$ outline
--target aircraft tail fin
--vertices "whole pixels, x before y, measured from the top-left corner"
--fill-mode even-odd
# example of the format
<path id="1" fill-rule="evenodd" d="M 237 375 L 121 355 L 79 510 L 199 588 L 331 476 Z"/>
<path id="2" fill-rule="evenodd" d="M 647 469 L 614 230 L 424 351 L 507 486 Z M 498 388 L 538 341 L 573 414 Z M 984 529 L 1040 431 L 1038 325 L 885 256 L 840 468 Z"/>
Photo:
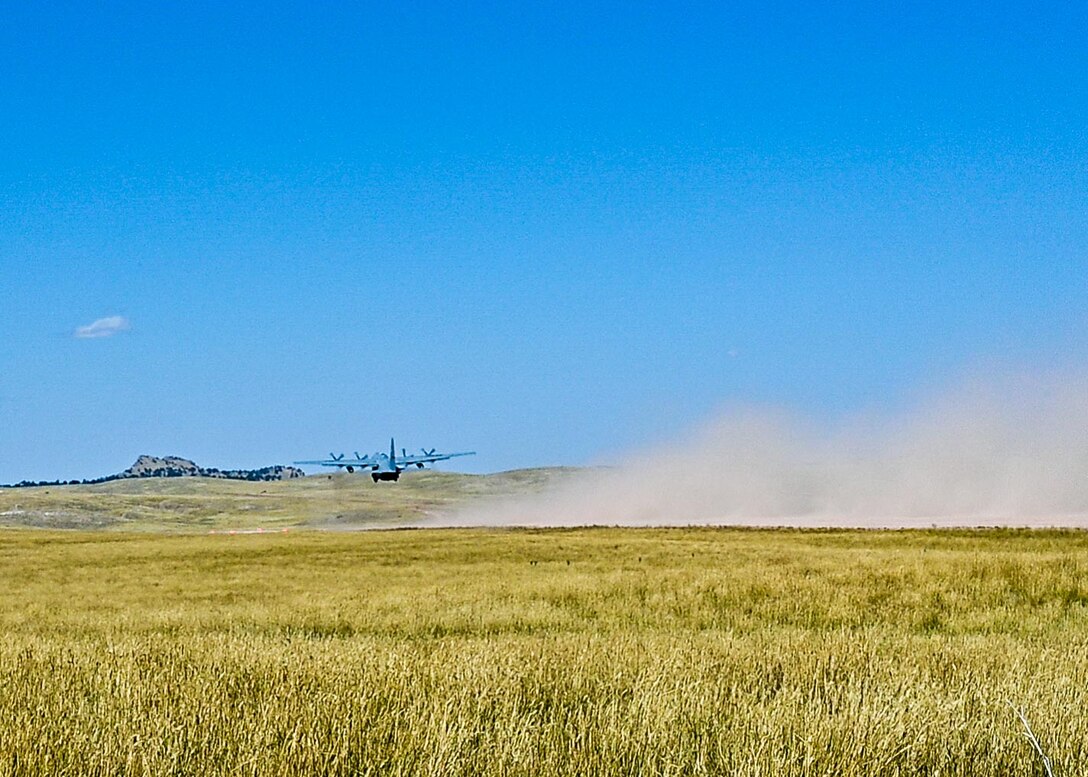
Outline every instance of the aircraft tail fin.
<path id="1" fill-rule="evenodd" d="M 391 438 L 390 445 L 390 453 L 389 458 L 391 464 L 395 464 L 395 443 L 394 438 Z"/>

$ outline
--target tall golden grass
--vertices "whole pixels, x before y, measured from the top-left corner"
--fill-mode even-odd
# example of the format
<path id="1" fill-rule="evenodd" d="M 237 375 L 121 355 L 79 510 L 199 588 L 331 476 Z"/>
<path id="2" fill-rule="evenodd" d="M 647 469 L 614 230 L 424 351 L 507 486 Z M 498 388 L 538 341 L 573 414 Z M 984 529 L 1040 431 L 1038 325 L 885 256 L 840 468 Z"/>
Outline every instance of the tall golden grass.
<path id="1" fill-rule="evenodd" d="M 1043 767 L 1010 704 L 1023 711 L 1057 775 L 1083 774 L 1088 762 L 1088 534 L 1050 531 L 898 532 L 586 529 L 538 531 L 449 530 L 232 536 L 0 533 L 0 773 L 16 775 L 589 774 L 908 775 L 1041 774 Z"/>

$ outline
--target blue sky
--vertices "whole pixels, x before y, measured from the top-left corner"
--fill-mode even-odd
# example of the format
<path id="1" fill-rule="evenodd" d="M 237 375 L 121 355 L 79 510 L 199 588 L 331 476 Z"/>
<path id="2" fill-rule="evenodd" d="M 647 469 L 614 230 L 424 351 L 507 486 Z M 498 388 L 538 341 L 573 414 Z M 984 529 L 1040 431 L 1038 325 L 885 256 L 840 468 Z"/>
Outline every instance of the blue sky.
<path id="1" fill-rule="evenodd" d="M 818 420 L 893 409 L 983 364 L 1030 370 L 1080 368 L 1088 355 L 1088 7 L 1076 4 L 959 3 L 876 8 L 869 4 L 605 4 L 552 2 L 523 8 L 506 4 L 231 4 L 43 3 L 5 9 L 0 49 L 0 480 L 98 476 L 124 468 L 140 453 L 184 455 L 211 466 L 257 466 L 341 450 L 373 450 L 394 434 L 407 445 L 478 449 L 472 470 L 609 460 L 620 452 L 671 437 L 733 403 L 782 406 Z M 76 329 L 115 316 L 128 323 L 110 337 L 75 337 Z"/>

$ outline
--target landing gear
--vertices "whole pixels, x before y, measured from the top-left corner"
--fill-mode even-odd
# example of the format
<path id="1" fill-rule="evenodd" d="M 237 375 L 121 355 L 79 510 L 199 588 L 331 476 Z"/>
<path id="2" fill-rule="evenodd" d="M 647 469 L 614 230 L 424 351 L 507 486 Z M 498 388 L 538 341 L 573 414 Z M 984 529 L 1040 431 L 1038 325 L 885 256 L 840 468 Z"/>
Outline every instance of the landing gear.
<path id="1" fill-rule="evenodd" d="M 379 476 L 376 474 L 372 474 L 372 480 L 375 484 L 379 482 Z"/>

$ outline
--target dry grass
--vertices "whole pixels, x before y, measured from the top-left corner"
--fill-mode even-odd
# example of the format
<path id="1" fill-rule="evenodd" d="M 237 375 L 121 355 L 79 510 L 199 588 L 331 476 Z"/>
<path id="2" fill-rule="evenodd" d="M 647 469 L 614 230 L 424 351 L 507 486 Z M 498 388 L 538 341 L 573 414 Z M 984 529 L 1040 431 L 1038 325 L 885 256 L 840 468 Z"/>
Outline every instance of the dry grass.
<path id="1" fill-rule="evenodd" d="M 230 529 L 306 527 L 336 528 L 373 525 L 396 526 L 473 499 L 531 493 L 572 471 L 558 468 L 514 471 L 486 476 L 427 471 L 406 473 L 399 484 L 373 484 L 366 475 L 339 473 L 278 482 L 251 482 L 204 478 L 153 478 L 116 481 L 98 485 L 0 489 L 0 526 L 63 529 L 102 529 L 132 531 L 185 532 Z"/>
<path id="2" fill-rule="evenodd" d="M 1088 764 L 1088 535 L 1071 532 L 841 532 L 598 529 L 566 531 L 415 531 L 234 536 L 2 533 L 0 626 L 0 772 L 15 774 L 755 774 L 772 775 L 1040 774 L 1040 766 L 1007 702 L 1025 711 L 1058 776 L 1084 773 Z"/>

